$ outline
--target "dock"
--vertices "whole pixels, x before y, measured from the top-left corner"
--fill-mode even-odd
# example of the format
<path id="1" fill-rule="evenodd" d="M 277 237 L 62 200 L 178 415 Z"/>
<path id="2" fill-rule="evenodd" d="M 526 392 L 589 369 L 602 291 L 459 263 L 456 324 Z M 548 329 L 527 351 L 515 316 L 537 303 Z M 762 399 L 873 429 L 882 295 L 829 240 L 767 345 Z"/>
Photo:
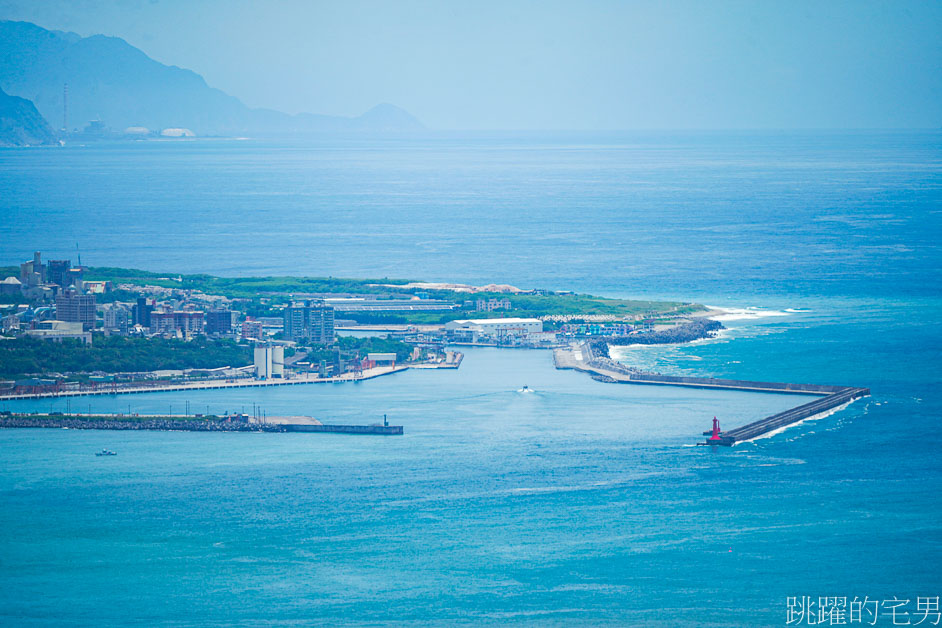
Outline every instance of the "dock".
<path id="1" fill-rule="evenodd" d="M 603 356 L 595 355 L 589 343 L 579 343 L 568 348 L 554 350 L 555 368 L 578 370 L 590 374 L 593 378 L 603 382 L 707 388 L 772 393 L 785 393 L 820 396 L 820 398 L 731 430 L 703 433 L 712 437 L 702 444 L 729 446 L 775 432 L 806 419 L 829 411 L 870 395 L 869 388 L 829 385 L 784 383 L 683 376 L 674 376 L 645 372 L 632 368 Z"/>

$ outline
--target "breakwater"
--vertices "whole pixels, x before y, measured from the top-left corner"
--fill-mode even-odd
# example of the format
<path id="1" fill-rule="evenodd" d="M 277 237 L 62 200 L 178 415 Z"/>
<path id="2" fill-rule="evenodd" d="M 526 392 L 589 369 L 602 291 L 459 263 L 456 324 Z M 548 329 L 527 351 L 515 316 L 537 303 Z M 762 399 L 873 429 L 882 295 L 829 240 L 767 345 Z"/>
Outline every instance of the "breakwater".
<path id="1" fill-rule="evenodd" d="M 678 385 L 705 388 L 715 388 L 764 392 L 830 395 L 845 390 L 847 387 L 826 385 L 789 383 L 723 379 L 703 377 L 671 376 L 652 373 L 635 372 L 630 374 L 629 378 L 632 383 L 645 384 Z"/>
<path id="2" fill-rule="evenodd" d="M 223 420 L 191 419 L 181 419 L 157 417 L 149 418 L 131 418 L 96 416 L 40 415 L 0 415 L 0 428 L 40 428 L 96 430 L 141 430 L 164 431 L 221 432 L 292 432 L 397 435 L 403 435 L 403 426 L 399 425 L 296 424 L 276 423 L 261 423 Z"/>
<path id="3" fill-rule="evenodd" d="M 128 419 L 101 417 L 80 418 L 65 416 L 46 416 L 15 415 L 0 417 L 0 428 L 53 428 L 103 430 L 136 430 L 214 432 L 284 432 L 288 431 L 284 425 L 227 421 L 194 420 L 157 418 L 147 419 Z"/>
<path id="4" fill-rule="evenodd" d="M 869 396 L 869 389 L 861 388 L 846 387 L 824 397 L 765 418 L 735 429 L 720 432 L 717 439 L 707 440 L 707 444 L 715 444 L 729 446 L 765 435 L 801 421 L 847 404 L 861 397 Z M 704 435 L 711 435 L 711 432 L 704 432 Z"/>
<path id="5" fill-rule="evenodd" d="M 337 424 L 329 425 L 291 424 L 283 426 L 290 432 L 306 432 L 329 433 L 358 434 L 389 435 L 403 435 L 403 426 L 399 425 L 349 425 Z"/>
<path id="6" fill-rule="evenodd" d="M 804 384 L 725 379 L 704 377 L 674 376 L 644 372 L 611 360 L 606 353 L 599 352 L 594 342 L 574 345 L 568 349 L 559 349 L 554 352 L 555 368 L 579 370 L 588 373 L 596 380 L 611 383 L 679 386 L 777 393 L 788 393 L 819 396 L 820 398 L 734 429 L 719 432 L 716 438 L 709 439 L 706 444 L 730 446 L 779 430 L 808 418 L 828 411 L 871 394 L 868 388 L 813 384 Z M 703 433 L 712 436 L 712 432 Z"/>

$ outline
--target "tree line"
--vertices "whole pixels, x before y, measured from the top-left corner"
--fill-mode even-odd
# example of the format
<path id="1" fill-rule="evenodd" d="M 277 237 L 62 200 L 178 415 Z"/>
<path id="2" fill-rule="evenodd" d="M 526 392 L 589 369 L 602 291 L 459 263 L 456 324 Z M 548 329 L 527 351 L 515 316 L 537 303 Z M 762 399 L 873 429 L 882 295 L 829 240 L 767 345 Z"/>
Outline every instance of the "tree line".
<path id="1" fill-rule="evenodd" d="M 208 369 L 228 366 L 237 367 L 252 364 L 251 348 L 238 345 L 230 340 L 211 340 L 202 336 L 189 341 L 173 339 L 112 336 L 95 337 L 94 344 L 86 344 L 78 340 L 64 339 L 60 342 L 23 337 L 0 341 L 0 378 L 13 379 L 31 375 L 47 375 L 55 373 L 86 373 L 100 371 L 110 373 L 161 370 Z"/>

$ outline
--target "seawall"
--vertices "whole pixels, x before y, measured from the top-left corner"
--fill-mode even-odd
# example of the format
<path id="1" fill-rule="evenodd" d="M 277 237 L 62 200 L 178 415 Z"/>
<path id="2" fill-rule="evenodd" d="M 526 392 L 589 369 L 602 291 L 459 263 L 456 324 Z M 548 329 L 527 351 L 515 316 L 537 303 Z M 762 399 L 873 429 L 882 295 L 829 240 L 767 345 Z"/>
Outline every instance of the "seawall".
<path id="1" fill-rule="evenodd" d="M 847 387 L 827 396 L 734 429 L 720 432 L 718 440 L 708 440 L 707 443 L 731 446 L 739 442 L 747 441 L 794 424 L 803 420 L 849 403 L 859 398 L 869 396 L 870 392 L 868 388 L 859 388 Z"/>
<path id="2" fill-rule="evenodd" d="M 674 376 L 643 372 L 616 362 L 606 357 L 596 355 L 588 342 L 565 349 L 559 349 L 554 352 L 555 368 L 579 370 L 590 374 L 593 378 L 603 382 L 694 387 L 761 392 L 818 395 L 820 398 L 734 429 L 720 432 L 717 438 L 707 440 L 706 444 L 729 446 L 767 434 L 843 405 L 870 394 L 869 388 L 814 384 L 804 384 L 725 379 L 704 377 Z M 703 434 L 712 436 L 711 431 Z"/>
<path id="3" fill-rule="evenodd" d="M 329 433 L 358 434 L 391 435 L 403 435 L 403 426 L 389 425 L 322 425 L 292 424 L 283 426 L 290 432 L 306 432 Z"/>
<path id="4" fill-rule="evenodd" d="M 44 416 L 15 415 L 0 417 L 0 428 L 42 428 L 92 430 L 116 430 L 120 431 L 139 430 L 162 431 L 223 432 L 287 432 L 284 425 L 222 421 L 158 419 L 111 419 L 102 417 L 90 418 L 79 418 L 64 416 Z"/>

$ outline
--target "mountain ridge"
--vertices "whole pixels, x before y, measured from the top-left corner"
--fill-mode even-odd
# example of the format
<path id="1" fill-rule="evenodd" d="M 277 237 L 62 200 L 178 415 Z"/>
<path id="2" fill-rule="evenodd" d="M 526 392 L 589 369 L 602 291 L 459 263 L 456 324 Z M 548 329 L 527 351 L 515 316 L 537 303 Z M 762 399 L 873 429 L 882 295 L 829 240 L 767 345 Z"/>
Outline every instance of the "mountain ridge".
<path id="1" fill-rule="evenodd" d="M 404 132 L 421 130 L 425 127 L 409 113 L 393 105 L 380 104 L 356 118 L 307 113 L 293 115 L 270 109 L 251 109 L 237 98 L 209 85 L 202 76 L 192 70 L 160 63 L 119 37 L 103 35 L 81 36 L 75 33 L 48 30 L 29 22 L 0 21 L 0 87 L 12 95 L 29 99 L 47 120 L 63 121 L 63 85 L 68 84 L 68 127 L 78 131 L 87 121 L 99 119 L 116 131 L 129 127 L 145 127 L 154 131 L 174 127 L 188 128 L 200 135 L 238 135 L 276 133 L 345 132 Z"/>
<path id="2" fill-rule="evenodd" d="M 0 146 L 23 146 L 50 145 L 56 143 L 57 139 L 55 133 L 48 123 L 41 115 L 32 102 L 27 99 L 11 95 L 0 89 Z"/>

